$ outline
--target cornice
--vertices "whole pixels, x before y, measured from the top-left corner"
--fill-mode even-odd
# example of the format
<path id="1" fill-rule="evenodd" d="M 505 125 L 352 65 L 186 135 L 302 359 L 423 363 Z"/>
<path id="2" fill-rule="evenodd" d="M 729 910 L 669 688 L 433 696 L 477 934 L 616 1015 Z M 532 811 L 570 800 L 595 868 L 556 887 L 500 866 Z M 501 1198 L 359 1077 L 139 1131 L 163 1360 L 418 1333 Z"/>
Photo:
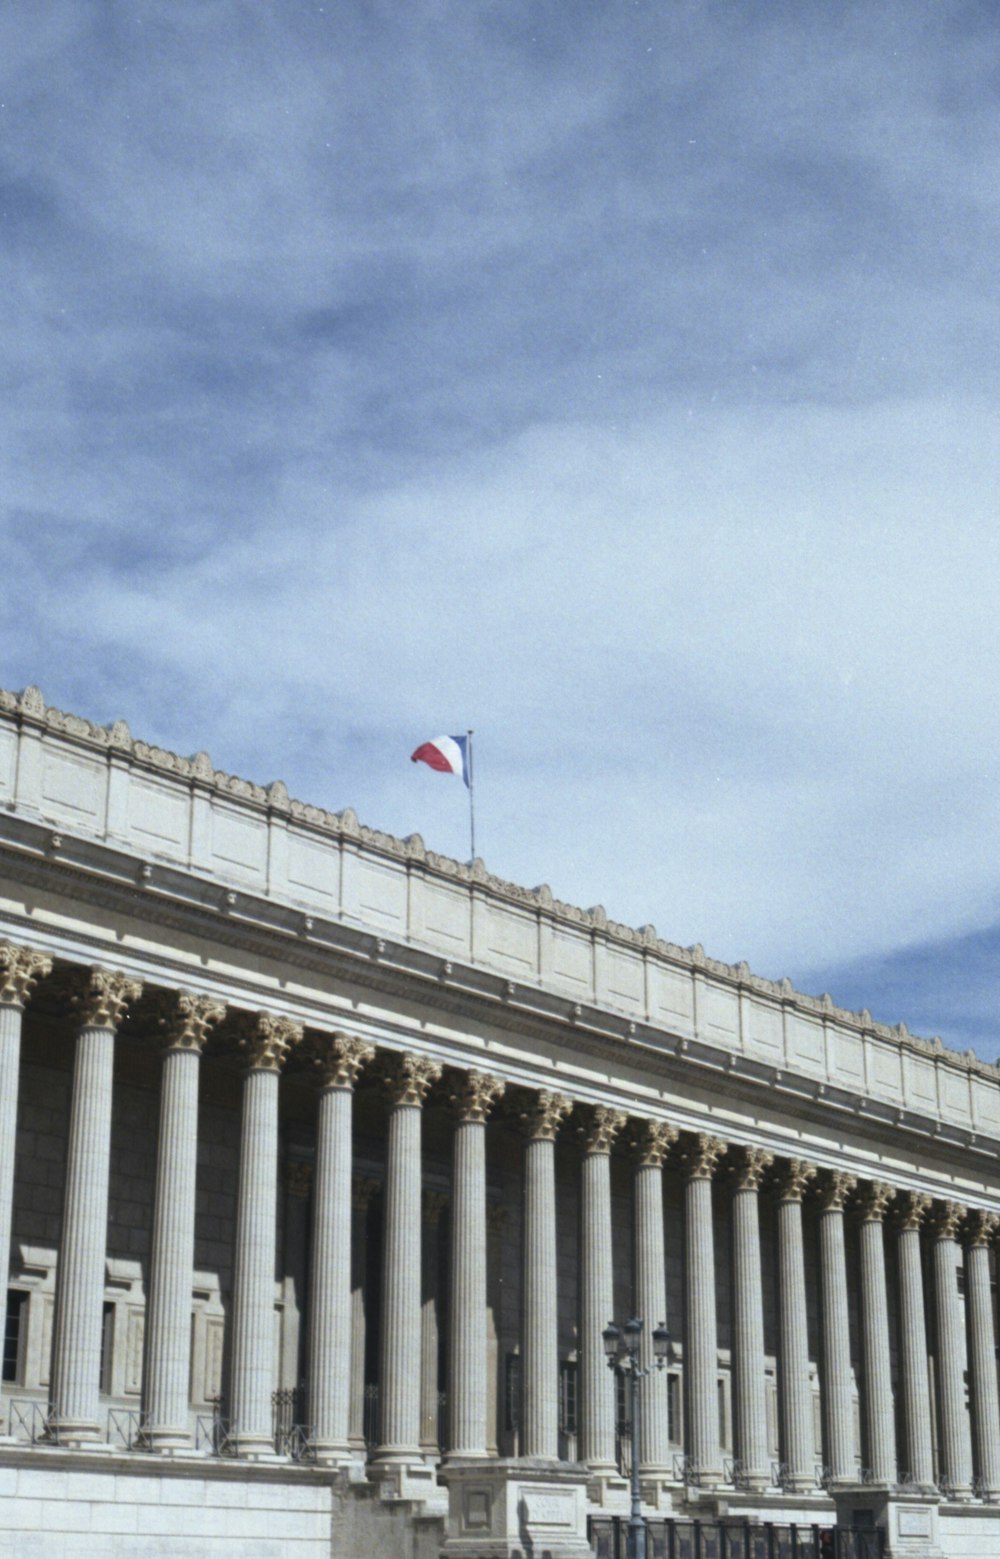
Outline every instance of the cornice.
<path id="1" fill-rule="evenodd" d="M 651 924 L 633 928 L 609 918 L 603 906 L 583 909 L 555 898 L 547 884 L 531 890 L 492 875 L 478 857 L 470 866 L 428 850 L 417 833 L 405 839 L 362 825 L 351 807 L 336 813 L 290 797 L 284 781 L 276 780 L 266 786 L 216 769 L 205 751 L 187 758 L 134 738 L 124 720 L 105 727 L 47 705 L 38 687 L 30 687 L 18 694 L 0 689 L 0 722 L 39 731 L 145 770 L 183 787 L 215 794 L 233 804 L 260 812 L 278 814 L 309 830 L 374 854 L 390 857 L 431 875 L 467 885 L 470 892 L 522 907 L 551 920 L 585 930 L 604 941 L 637 950 L 663 964 L 692 974 L 705 973 L 721 984 L 768 998 L 801 1014 L 832 1021 L 861 1035 L 869 1033 L 898 1047 L 997 1082 L 1000 1068 L 977 1058 L 972 1050 L 960 1054 L 947 1048 L 939 1038 L 927 1039 L 911 1034 L 905 1024 L 890 1026 L 874 1021 L 868 1011 L 853 1012 L 836 1006 L 829 995 L 815 997 L 796 991 L 789 980 L 772 981 L 752 973 L 747 963 L 730 964 L 708 957 L 699 943 L 688 949 L 660 938 Z"/>

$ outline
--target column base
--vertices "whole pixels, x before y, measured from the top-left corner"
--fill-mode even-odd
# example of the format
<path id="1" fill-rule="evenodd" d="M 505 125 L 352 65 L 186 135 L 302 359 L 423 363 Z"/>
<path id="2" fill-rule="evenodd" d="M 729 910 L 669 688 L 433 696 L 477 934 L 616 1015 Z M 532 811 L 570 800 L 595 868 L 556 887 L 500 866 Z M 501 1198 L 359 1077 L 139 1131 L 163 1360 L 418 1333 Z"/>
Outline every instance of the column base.
<path id="1" fill-rule="evenodd" d="M 355 1463 L 355 1457 L 349 1444 L 344 1441 L 326 1441 L 317 1439 L 311 1442 L 311 1448 L 314 1454 L 316 1465 L 329 1469 L 349 1472 Z"/>
<path id="2" fill-rule="evenodd" d="M 368 1480 L 376 1486 L 380 1499 L 387 1502 L 398 1501 L 418 1502 L 430 1510 L 439 1509 L 442 1513 L 446 1507 L 446 1496 L 438 1482 L 436 1468 L 423 1460 L 418 1447 L 411 1450 L 379 1451 L 367 1469 Z"/>
<path id="3" fill-rule="evenodd" d="M 629 1507 L 629 1485 L 614 1463 L 587 1463 L 587 1498 L 589 1503 L 611 1513 L 624 1513 Z"/>
<path id="4" fill-rule="evenodd" d="M 258 1434 L 236 1432 L 231 1437 L 231 1445 L 237 1458 L 245 1461 L 278 1463 L 283 1462 L 287 1459 L 275 1452 L 272 1437 Z"/>
<path id="5" fill-rule="evenodd" d="M 526 1554 L 546 1555 L 550 1559 L 594 1559 L 587 1535 L 587 1466 L 540 1459 L 475 1459 L 462 1463 L 455 1459 L 442 1470 L 449 1495 L 447 1537 L 441 1551 L 442 1559 L 517 1559 Z"/>
<path id="6" fill-rule="evenodd" d="M 44 1438 L 51 1443 L 70 1449 L 110 1449 L 97 1422 L 89 1420 L 76 1420 L 51 1416 L 46 1426 Z"/>
<path id="7" fill-rule="evenodd" d="M 147 1428 L 142 1437 L 142 1444 L 156 1454 L 189 1456 L 193 1454 L 193 1445 L 191 1433 L 186 1429 L 158 1426 Z"/>

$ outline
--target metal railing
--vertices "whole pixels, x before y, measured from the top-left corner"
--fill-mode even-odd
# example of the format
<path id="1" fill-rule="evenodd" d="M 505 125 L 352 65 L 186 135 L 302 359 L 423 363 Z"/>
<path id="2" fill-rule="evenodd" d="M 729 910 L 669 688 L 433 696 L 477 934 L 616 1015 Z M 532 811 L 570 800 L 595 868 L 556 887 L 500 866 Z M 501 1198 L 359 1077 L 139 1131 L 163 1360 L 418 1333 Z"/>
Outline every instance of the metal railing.
<path id="1" fill-rule="evenodd" d="M 664 1517 L 646 1519 L 648 1551 L 658 1559 L 883 1559 L 886 1537 L 882 1530 L 809 1524 L 756 1522 L 744 1518 L 690 1519 Z M 627 1521 L 621 1516 L 594 1516 L 588 1519 L 588 1536 L 595 1559 L 627 1559 Z"/>
<path id="2" fill-rule="evenodd" d="M 148 1443 L 145 1438 L 146 1421 L 143 1414 L 137 1409 L 121 1408 L 112 1408 L 108 1410 L 107 1429 L 107 1442 L 116 1448 L 128 1451 L 140 1451 L 148 1448 Z"/>
<path id="3" fill-rule="evenodd" d="M 35 1398 L 10 1398 L 9 1403 L 8 1433 L 12 1439 L 35 1444 L 46 1436 L 50 1411 L 48 1402 Z"/>

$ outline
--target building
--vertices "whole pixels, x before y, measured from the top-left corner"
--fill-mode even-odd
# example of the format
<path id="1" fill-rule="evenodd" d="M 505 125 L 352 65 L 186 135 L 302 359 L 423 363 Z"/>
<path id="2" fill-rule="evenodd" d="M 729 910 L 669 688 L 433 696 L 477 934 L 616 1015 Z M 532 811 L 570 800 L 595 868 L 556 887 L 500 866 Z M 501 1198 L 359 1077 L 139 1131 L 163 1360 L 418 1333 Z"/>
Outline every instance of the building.
<path id="1" fill-rule="evenodd" d="M 359 825 L 352 811 L 334 815 L 215 770 L 204 752 L 187 760 L 51 708 L 35 689 L 0 696 L 0 1249 L 10 1251 L 0 1453 L 0 1554 L 354 1559 L 360 1554 L 487 1559 L 608 1553 L 627 1502 L 631 1431 L 619 1378 L 606 1367 L 601 1334 L 609 1319 L 644 1318 L 640 1475 L 657 1542 L 703 1523 L 703 1554 L 789 1554 L 787 1528 L 882 1528 L 891 1555 L 961 1559 L 1000 1554 L 1000 1451 L 993 1252 L 1000 1208 L 1000 1074 L 994 1067 L 669 943 L 576 908 Z M 652 1328 L 666 1322 L 666 1368 L 652 1368 Z"/>

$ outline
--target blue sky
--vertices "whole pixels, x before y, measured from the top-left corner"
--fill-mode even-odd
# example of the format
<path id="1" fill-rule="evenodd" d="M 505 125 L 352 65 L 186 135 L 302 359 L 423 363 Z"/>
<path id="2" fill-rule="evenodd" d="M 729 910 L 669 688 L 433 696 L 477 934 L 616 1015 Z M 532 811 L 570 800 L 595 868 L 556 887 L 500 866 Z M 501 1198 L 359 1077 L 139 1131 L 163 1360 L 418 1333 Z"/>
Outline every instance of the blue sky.
<path id="1" fill-rule="evenodd" d="M 136 734 L 265 782 L 280 775 L 295 794 L 464 857 L 467 819 L 459 786 L 407 763 L 411 748 L 438 732 L 476 728 L 478 845 L 490 869 L 710 951 L 994 1059 L 1000 941 L 998 351 L 1000 75 L 993 5 L 935 3 L 476 3 L 13 0 L 0 14 L 0 321 L 4 402 L 0 486 L 5 582 L 0 681 L 101 721 L 126 718 Z"/>

